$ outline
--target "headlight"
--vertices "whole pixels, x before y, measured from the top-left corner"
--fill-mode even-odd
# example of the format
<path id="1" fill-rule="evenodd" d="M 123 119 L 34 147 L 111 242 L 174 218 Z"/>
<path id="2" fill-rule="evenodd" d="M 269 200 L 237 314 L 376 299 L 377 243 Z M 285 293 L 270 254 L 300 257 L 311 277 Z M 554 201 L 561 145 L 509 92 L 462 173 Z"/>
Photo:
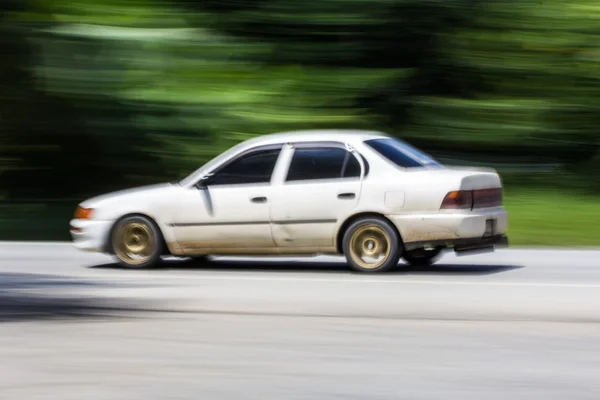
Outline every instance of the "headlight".
<path id="1" fill-rule="evenodd" d="M 74 216 L 75 219 L 91 219 L 92 217 L 93 209 L 91 208 L 84 208 L 80 206 L 78 206 L 75 211 Z"/>

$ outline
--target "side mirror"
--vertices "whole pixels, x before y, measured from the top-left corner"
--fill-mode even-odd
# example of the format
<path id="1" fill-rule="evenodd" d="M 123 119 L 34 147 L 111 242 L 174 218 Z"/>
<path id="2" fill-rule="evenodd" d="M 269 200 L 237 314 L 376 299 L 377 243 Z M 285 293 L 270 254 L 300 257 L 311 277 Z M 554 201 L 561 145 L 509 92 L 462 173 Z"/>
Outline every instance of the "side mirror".
<path id="1" fill-rule="evenodd" d="M 209 174 L 204 176 L 193 186 L 196 187 L 198 189 L 206 189 L 209 183 L 210 183 L 210 179 L 212 176 L 212 174 Z"/>

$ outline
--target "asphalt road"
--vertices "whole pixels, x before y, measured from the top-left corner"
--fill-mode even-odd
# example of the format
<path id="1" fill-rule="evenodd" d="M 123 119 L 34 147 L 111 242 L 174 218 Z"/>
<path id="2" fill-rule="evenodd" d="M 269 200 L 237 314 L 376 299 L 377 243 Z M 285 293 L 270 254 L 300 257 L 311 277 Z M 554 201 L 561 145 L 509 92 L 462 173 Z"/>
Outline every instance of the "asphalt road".
<path id="1" fill-rule="evenodd" d="M 130 271 L 117 268 L 107 256 L 77 252 L 68 244 L 29 244 L 5 243 L 0 246 L 0 399 L 120 400 L 155 399 L 324 399 L 419 399 L 570 399 L 600 399 L 600 251 L 501 250 L 495 253 L 456 258 L 450 253 L 432 268 L 418 269 L 402 266 L 386 275 L 351 274 L 339 258 L 320 257 L 301 260 L 282 258 L 276 260 L 221 258 L 205 265 L 175 260 L 154 271 Z"/>

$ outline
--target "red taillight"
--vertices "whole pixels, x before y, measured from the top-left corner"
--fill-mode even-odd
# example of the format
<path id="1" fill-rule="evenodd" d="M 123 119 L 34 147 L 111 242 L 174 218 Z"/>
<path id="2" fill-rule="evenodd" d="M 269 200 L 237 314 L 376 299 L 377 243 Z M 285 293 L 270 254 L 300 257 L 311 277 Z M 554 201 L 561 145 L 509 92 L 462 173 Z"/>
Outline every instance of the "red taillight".
<path id="1" fill-rule="evenodd" d="M 471 209 L 473 204 L 472 191 L 452 191 L 447 194 L 442 202 L 441 209 Z"/>
<path id="2" fill-rule="evenodd" d="M 473 191 L 474 202 L 473 205 L 474 208 L 481 208 L 498 207 L 503 204 L 503 192 L 501 188 L 496 188 L 492 189 L 487 189 L 477 190 Z"/>
<path id="3" fill-rule="evenodd" d="M 479 208 L 500 207 L 503 203 L 503 192 L 501 188 L 495 188 L 493 189 L 465 190 L 449 192 L 445 197 L 440 208 L 443 209 L 465 209 L 469 210 Z"/>

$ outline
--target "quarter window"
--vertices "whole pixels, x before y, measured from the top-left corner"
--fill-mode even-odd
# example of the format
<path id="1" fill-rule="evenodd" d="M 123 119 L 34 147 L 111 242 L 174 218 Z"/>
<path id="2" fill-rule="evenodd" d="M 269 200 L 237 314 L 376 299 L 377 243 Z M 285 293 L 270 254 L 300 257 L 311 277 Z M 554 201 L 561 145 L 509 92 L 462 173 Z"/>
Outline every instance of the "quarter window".
<path id="1" fill-rule="evenodd" d="M 334 179 L 360 177 L 361 168 L 360 164 L 354 155 L 344 149 L 332 147 L 330 148 L 299 148 L 295 150 L 289 169 L 287 176 L 286 181 L 296 181 L 313 180 Z"/>
<path id="2" fill-rule="evenodd" d="M 271 149 L 259 150 L 243 156 L 228 164 L 214 174 L 209 180 L 208 185 L 215 185 L 247 184 L 258 183 L 269 183 L 280 152 L 279 148 L 275 149 Z"/>

